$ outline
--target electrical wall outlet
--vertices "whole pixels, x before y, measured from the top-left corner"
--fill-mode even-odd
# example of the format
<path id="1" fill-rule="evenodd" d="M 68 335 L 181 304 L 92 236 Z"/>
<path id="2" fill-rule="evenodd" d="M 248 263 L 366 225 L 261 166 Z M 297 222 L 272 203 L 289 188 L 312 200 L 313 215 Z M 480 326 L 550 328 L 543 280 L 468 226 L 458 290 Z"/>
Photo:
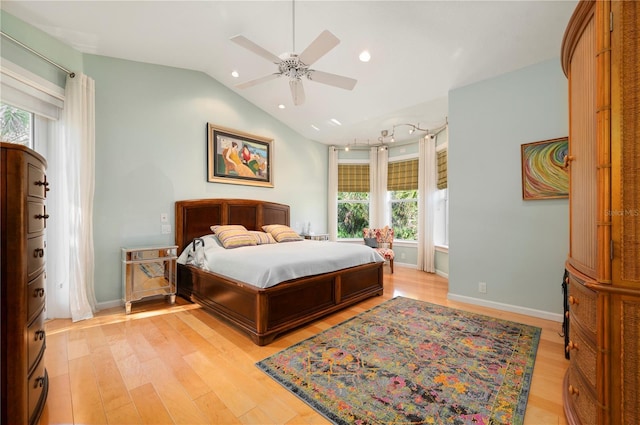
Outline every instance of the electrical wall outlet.
<path id="1" fill-rule="evenodd" d="M 170 234 L 171 232 L 171 225 L 167 225 L 169 224 L 165 225 L 162 225 L 162 234 Z"/>
<path id="2" fill-rule="evenodd" d="M 487 291 L 486 282 L 479 282 L 478 285 L 478 291 L 481 293 L 486 293 Z"/>

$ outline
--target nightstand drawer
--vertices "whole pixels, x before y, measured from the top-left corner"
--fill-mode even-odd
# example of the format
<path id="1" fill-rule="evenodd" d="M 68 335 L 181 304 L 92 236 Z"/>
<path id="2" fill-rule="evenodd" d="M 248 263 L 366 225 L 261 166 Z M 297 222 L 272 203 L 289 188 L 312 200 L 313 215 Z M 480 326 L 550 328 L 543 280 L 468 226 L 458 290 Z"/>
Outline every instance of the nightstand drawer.
<path id="1" fill-rule="evenodd" d="M 25 297 L 27 301 L 27 323 L 29 323 L 37 316 L 44 306 L 45 300 L 45 292 L 46 274 L 43 272 L 27 285 L 25 287 Z"/>
<path id="2" fill-rule="evenodd" d="M 28 202 L 27 205 L 28 211 L 27 226 L 27 232 L 30 234 L 44 231 L 46 227 L 46 219 L 49 217 L 46 213 L 46 207 L 44 203 L 40 202 Z"/>
<path id="3" fill-rule="evenodd" d="M 44 310 L 28 328 L 28 369 L 30 373 L 42 356 L 44 352 L 46 338 L 44 322 Z"/>
<path id="4" fill-rule="evenodd" d="M 590 385 L 595 393 L 597 381 L 597 360 L 596 345 L 594 341 L 589 341 L 572 319 L 572 326 L 570 326 L 570 340 L 566 348 L 570 354 L 571 365 L 581 372 L 581 374 Z"/>
<path id="5" fill-rule="evenodd" d="M 49 189 L 49 184 L 46 180 L 46 175 L 44 169 L 39 165 L 35 165 L 32 163 L 28 163 L 28 174 L 27 181 L 28 187 L 27 192 L 28 196 L 30 196 L 45 199 L 46 197 L 46 193 Z"/>
<path id="6" fill-rule="evenodd" d="M 577 412 L 582 424 L 585 425 L 596 425 L 598 416 L 598 406 L 596 397 L 582 378 L 581 374 L 576 370 L 572 364 L 569 370 L 569 377 L 568 382 L 569 388 L 567 389 L 569 400 L 574 406 L 574 411 Z"/>
<path id="7" fill-rule="evenodd" d="M 569 294 L 568 301 L 573 325 L 577 320 L 583 328 L 595 335 L 597 328 L 596 320 L 597 316 L 597 296 L 596 292 L 588 288 L 572 275 L 570 275 Z"/>
<path id="8" fill-rule="evenodd" d="M 27 275 L 28 273 L 27 279 L 30 280 L 43 270 L 45 263 L 45 250 L 46 244 L 44 236 L 39 236 L 27 239 Z"/>

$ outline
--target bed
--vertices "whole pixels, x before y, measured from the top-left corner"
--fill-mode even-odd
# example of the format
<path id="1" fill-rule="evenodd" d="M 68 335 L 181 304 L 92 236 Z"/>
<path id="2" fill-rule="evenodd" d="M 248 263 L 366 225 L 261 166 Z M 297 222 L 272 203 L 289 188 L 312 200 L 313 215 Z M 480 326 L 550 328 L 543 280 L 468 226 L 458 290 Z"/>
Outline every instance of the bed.
<path id="1" fill-rule="evenodd" d="M 177 264 L 177 287 L 178 295 L 200 305 L 209 313 L 225 320 L 249 335 L 254 343 L 261 346 L 269 344 L 279 335 L 302 325 L 371 297 L 383 294 L 383 262 L 370 262 L 329 272 L 291 279 L 266 288 L 259 288 L 248 283 L 187 264 Z M 250 230 L 262 230 L 262 225 L 275 224 L 290 225 L 290 210 L 288 205 L 257 200 L 235 199 L 200 199 L 179 201 L 175 204 L 176 230 L 176 243 L 179 255 L 186 249 L 194 246 L 194 241 L 212 233 L 210 227 L 214 225 L 239 224 Z M 291 242 L 293 244 L 310 242 L 306 242 Z"/>

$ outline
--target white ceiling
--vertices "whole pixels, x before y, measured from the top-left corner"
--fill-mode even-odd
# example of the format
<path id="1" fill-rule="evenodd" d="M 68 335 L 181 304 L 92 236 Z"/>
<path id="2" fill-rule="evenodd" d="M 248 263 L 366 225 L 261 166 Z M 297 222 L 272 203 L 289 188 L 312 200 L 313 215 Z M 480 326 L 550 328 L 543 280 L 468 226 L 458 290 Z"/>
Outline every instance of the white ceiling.
<path id="1" fill-rule="evenodd" d="M 564 30 L 576 5 L 576 0 L 534 1 L 306 1 L 139 1 L 24 1 L 2 0 L 2 9 L 82 52 L 201 71 L 215 79 L 309 139 L 328 144 L 376 143 L 381 131 L 402 123 L 419 124 L 421 128 L 434 129 L 445 123 L 448 108 L 447 95 L 450 90 L 559 56 Z M 310 68 L 358 79 L 354 91 L 349 91 L 305 80 L 306 102 L 300 106 L 293 106 L 286 76 L 243 90 L 233 88 L 235 84 L 276 72 L 276 65 L 229 41 L 230 37 L 241 34 L 276 55 L 293 51 L 293 8 L 295 4 L 295 52 L 300 53 L 326 28 L 342 41 Z M 368 63 L 359 62 L 358 55 L 365 48 L 373 56 Z M 408 136 L 408 127 L 398 127 L 396 141 Z M 234 69 L 241 73 L 237 80 L 230 75 Z M 331 117 L 340 120 L 341 126 L 331 123 Z M 278 109 L 277 104 L 284 104 L 286 109 Z"/>

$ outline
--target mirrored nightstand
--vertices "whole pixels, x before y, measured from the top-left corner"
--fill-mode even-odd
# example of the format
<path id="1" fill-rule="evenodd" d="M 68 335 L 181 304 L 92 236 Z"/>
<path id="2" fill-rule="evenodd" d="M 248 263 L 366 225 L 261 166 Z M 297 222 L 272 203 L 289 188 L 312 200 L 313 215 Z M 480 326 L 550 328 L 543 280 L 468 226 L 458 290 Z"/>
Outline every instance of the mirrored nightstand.
<path id="1" fill-rule="evenodd" d="M 176 289 L 176 272 L 177 246 L 158 246 L 127 248 L 122 248 L 122 271 L 123 293 L 126 314 L 131 313 L 131 303 L 147 297 L 163 295 L 168 296 L 171 303 L 175 303 Z"/>

